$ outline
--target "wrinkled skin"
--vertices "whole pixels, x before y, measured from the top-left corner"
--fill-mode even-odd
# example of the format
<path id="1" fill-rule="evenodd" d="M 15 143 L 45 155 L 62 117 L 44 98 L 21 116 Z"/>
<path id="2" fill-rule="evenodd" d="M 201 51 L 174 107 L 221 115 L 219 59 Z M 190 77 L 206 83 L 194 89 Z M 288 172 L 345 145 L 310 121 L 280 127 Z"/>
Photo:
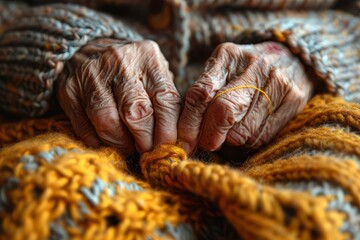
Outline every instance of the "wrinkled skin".
<path id="1" fill-rule="evenodd" d="M 180 111 L 180 97 L 173 83 L 173 75 L 169 70 L 168 63 L 163 56 L 157 44 L 151 41 L 143 41 L 128 43 L 112 39 L 100 39 L 92 42 L 79 50 L 67 64 L 65 70 L 59 78 L 57 88 L 57 95 L 61 106 L 70 119 L 76 133 L 79 138 L 90 146 L 95 147 L 104 144 L 115 147 L 127 155 L 137 150 L 141 153 L 150 150 L 155 145 L 162 143 L 168 143 L 175 144 L 177 139 L 177 123 Z"/>
<path id="2" fill-rule="evenodd" d="M 185 106 L 180 118 L 178 126 L 179 139 L 183 141 L 188 154 L 198 147 L 207 151 L 213 151 L 219 149 L 224 142 L 234 146 L 244 146 L 255 148 L 269 142 L 288 121 L 303 109 L 310 98 L 314 87 L 300 61 L 284 46 L 278 43 L 268 42 L 254 45 L 239 45 L 231 43 L 225 43 L 218 46 L 206 64 L 204 72 L 189 90 L 186 97 Z M 255 89 L 249 88 L 234 90 L 214 99 L 217 94 L 233 87 L 246 85 L 253 85 L 265 91 L 271 100 L 273 107 L 272 112 L 269 111 L 270 105 L 265 96 Z"/>

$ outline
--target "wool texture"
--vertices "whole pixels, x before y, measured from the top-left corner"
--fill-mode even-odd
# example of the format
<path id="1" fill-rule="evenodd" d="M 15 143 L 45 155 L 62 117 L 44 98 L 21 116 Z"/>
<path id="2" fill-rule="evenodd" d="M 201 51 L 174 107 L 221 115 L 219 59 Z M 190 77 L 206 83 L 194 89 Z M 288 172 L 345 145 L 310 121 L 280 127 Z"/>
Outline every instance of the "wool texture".
<path id="1" fill-rule="evenodd" d="M 286 126 L 271 144 L 249 159 L 233 159 L 237 166 L 209 163 L 186 155 L 181 147 L 173 145 L 161 145 L 139 157 L 139 171 L 134 171 L 129 161 L 112 148 L 89 149 L 77 141 L 69 120 L 62 115 L 16 121 L 0 115 L 0 239 L 246 239 L 360 239 L 360 233 L 360 149 L 360 104 L 347 102 L 337 95 L 317 95 L 298 116 Z M 156 35 L 147 30 L 143 36 L 158 41 L 175 74 L 175 82 L 180 92 L 184 94 L 200 71 L 197 63 L 189 61 L 198 51 L 207 55 L 216 45 L 225 41 L 234 41 L 238 43 L 255 43 L 269 40 L 281 42 L 300 58 L 328 92 L 338 93 L 348 101 L 359 102 L 360 21 L 358 17 L 334 10 L 295 12 L 289 10 L 266 12 L 256 10 L 244 11 L 241 7 L 254 7 L 270 9 L 328 9 L 336 1 L 261 1 L 255 6 L 254 1 L 202 0 L 164 0 L 161 11 L 149 16 L 149 24 L 157 31 Z M 53 85 L 64 66 L 77 50 L 95 38 L 110 37 L 128 41 L 136 41 L 144 38 L 122 21 L 82 6 L 61 4 L 31 7 L 0 1 L 0 107 L 3 111 L 30 117 L 42 115 L 52 108 Z M 120 0 L 98 1 L 80 1 L 71 1 L 95 7 L 114 2 L 119 5 L 131 5 L 137 1 Z"/>
<path id="2" fill-rule="evenodd" d="M 168 41 L 162 42 L 161 47 L 169 50 L 164 53 L 170 59 L 175 59 L 172 63 L 172 68 L 177 77 L 175 81 L 181 94 L 185 94 L 187 90 L 196 79 L 189 78 L 184 71 L 190 63 L 188 59 L 199 58 L 199 54 L 209 57 L 211 52 L 217 45 L 227 41 L 242 44 L 252 44 L 264 41 L 276 41 L 284 44 L 305 63 L 310 72 L 314 73 L 319 84 L 324 89 L 329 92 L 336 92 L 349 101 L 360 102 L 358 84 L 360 80 L 359 72 L 360 48 L 360 17 L 336 10 L 313 10 L 318 7 L 327 8 L 335 2 L 329 1 L 306 1 L 311 11 L 300 11 L 307 6 L 298 7 L 296 12 L 290 9 L 303 1 L 263 1 L 256 1 L 260 9 L 270 9 L 265 7 L 273 6 L 275 10 L 281 6 L 286 9 L 279 11 L 244 10 L 234 7 L 225 8 L 229 6 L 247 7 L 251 5 L 253 1 L 179 1 L 167 0 L 162 12 L 158 13 L 159 19 L 172 18 L 164 32 L 169 31 L 176 34 L 171 34 Z M 165 29 L 159 21 L 150 21 L 154 29 L 161 25 L 160 30 Z M 317 7 L 311 4 L 319 4 Z M 219 6 L 219 8 L 209 6 Z"/>
<path id="3" fill-rule="evenodd" d="M 196 238 L 211 239 L 227 238 L 258 239 L 355 239 L 359 237 L 360 191 L 359 176 L 360 150 L 360 105 L 346 102 L 339 97 L 328 95 L 318 95 L 309 103 L 304 111 L 291 121 L 272 144 L 247 161 L 235 159 L 244 163 L 239 167 L 234 167 L 208 163 L 188 157 L 182 148 L 174 145 L 160 145 L 151 152 L 143 154 L 140 159 L 141 176 L 134 176 L 123 157 L 112 148 L 88 149 L 74 139 L 70 123 L 65 117 L 59 116 L 48 119 L 36 119 L 10 122 L 3 119 L 0 125 L 0 142 L 2 146 L 17 142 L 13 145 L 3 147 L 0 153 L 0 186 L 2 194 L 0 205 L 1 239 L 42 239 L 47 238 L 70 239 L 188 239 Z"/>
<path id="4" fill-rule="evenodd" d="M 109 37 L 132 41 L 141 40 L 138 30 L 144 38 L 158 42 L 174 74 L 175 82 L 180 95 L 184 96 L 189 88 L 197 78 L 203 69 L 203 63 L 217 45 L 227 41 L 251 44 L 269 40 L 283 43 L 304 62 L 310 73 L 314 74 L 319 87 L 329 92 L 337 92 L 349 101 L 360 102 L 360 97 L 358 93 L 360 48 L 360 19 L 356 16 L 359 5 L 357 1 L 351 1 L 351 4 L 337 7 L 353 13 L 353 15 L 340 11 L 326 10 L 335 4 L 335 1 L 283 1 L 258 1 L 255 7 L 253 1 L 231 1 L 165 0 L 156 6 L 157 11 L 152 11 L 152 4 L 148 1 L 141 1 L 141 8 L 149 9 L 148 27 L 134 20 L 127 21 L 118 15 L 112 17 L 94 10 L 76 5 L 67 5 L 63 4 L 28 7 L 24 4 L 0 2 L 0 50 L 0 93 L 5 97 L 0 100 L 0 109 L 26 117 L 42 116 L 53 107 L 53 86 L 64 65 L 79 48 L 95 38 Z M 99 1 L 89 1 L 73 0 L 68 2 L 82 4 L 96 8 L 113 4 L 118 7 L 134 6 L 138 1 L 119 0 Z M 38 3 L 52 3 L 56 0 L 34 1 Z M 254 10 L 242 10 L 249 6 Z M 273 11 L 262 11 L 265 9 L 273 9 Z"/>
<path id="5" fill-rule="evenodd" d="M 28 8 L 21 11 L 12 11 L 13 15 L 6 20 L 0 27 L 0 93 L 2 97 L 0 101 L 0 109 L 9 112 L 26 117 L 43 115 L 52 106 L 54 82 L 63 69 L 64 63 L 74 55 L 77 50 L 93 39 L 101 37 L 109 37 L 129 41 L 136 41 L 142 39 L 142 37 L 119 21 L 109 16 L 78 5 L 55 4 Z M 6 16 L 8 8 L 0 14 Z"/>

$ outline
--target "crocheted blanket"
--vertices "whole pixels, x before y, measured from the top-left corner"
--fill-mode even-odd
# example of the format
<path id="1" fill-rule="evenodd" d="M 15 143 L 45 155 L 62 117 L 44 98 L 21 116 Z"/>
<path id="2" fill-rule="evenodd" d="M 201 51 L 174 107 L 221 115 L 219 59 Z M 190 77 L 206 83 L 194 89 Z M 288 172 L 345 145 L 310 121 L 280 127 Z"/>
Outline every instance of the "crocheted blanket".
<path id="1" fill-rule="evenodd" d="M 340 98 L 329 95 L 318 95 L 307 105 L 306 109 L 287 125 L 272 144 L 238 167 L 216 163 L 208 163 L 188 157 L 180 146 L 162 145 L 140 157 L 140 175 L 129 168 L 127 162 L 113 148 L 88 149 L 73 138 L 70 124 L 64 116 L 58 116 L 47 119 L 36 119 L 13 122 L 2 121 L 0 125 L 0 142 L 3 147 L 0 153 L 0 239 L 225 239 L 336 239 L 360 238 L 360 220 L 359 216 L 360 200 L 360 135 L 360 105 L 346 102 Z"/>

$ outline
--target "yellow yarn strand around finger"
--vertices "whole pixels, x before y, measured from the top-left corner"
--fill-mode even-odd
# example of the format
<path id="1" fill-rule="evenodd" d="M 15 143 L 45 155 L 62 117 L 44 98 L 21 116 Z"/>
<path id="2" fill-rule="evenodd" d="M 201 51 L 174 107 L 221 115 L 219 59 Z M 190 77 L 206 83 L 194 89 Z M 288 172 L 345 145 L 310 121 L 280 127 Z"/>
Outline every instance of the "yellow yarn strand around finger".
<path id="1" fill-rule="evenodd" d="M 272 102 L 270 98 L 265 91 L 264 91 L 257 87 L 253 85 L 246 85 L 244 86 L 238 86 L 231 88 L 228 89 L 219 93 L 214 97 L 213 101 L 217 98 L 229 92 L 234 91 L 240 89 L 251 88 L 256 90 L 263 94 L 268 101 L 270 105 L 269 110 L 269 114 L 271 114 L 273 110 L 273 106 Z"/>

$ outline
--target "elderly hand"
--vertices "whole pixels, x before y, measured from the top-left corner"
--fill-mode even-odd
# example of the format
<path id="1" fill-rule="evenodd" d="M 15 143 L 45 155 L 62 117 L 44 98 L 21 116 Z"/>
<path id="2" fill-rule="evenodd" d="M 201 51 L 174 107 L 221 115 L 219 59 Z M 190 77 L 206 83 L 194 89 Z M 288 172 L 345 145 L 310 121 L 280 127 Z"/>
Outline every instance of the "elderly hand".
<path id="1" fill-rule="evenodd" d="M 130 43 L 125 43 L 119 40 L 109 39 L 100 39 L 92 42 L 81 49 L 74 56 L 67 64 L 63 73 L 59 78 L 57 88 L 57 95 L 61 106 L 70 119 L 75 132 L 79 138 L 92 147 L 96 147 L 103 143 L 118 148 L 126 155 L 132 153 L 135 147 L 140 153 L 150 150 L 154 145 L 162 143 L 175 143 L 177 138 L 177 122 L 180 112 L 180 97 L 173 83 L 173 77 L 168 67 L 168 63 L 163 56 L 157 44 L 151 41 L 142 41 Z"/>
<path id="2" fill-rule="evenodd" d="M 217 47 L 212 56 L 207 62 L 204 71 L 200 77 L 189 90 L 186 97 L 185 108 L 181 115 L 178 126 L 178 132 L 180 140 L 184 141 L 186 150 L 191 153 L 196 147 L 209 151 L 213 151 L 219 149 L 225 141 L 234 146 L 241 146 L 245 145 L 252 148 L 256 148 L 270 141 L 276 134 L 291 118 L 302 110 L 311 96 L 314 87 L 300 61 L 284 46 L 278 43 L 267 42 L 262 44 L 250 45 L 239 45 L 231 43 L 224 43 Z M 269 101 L 265 95 L 252 87 L 263 90 L 271 100 Z"/>

